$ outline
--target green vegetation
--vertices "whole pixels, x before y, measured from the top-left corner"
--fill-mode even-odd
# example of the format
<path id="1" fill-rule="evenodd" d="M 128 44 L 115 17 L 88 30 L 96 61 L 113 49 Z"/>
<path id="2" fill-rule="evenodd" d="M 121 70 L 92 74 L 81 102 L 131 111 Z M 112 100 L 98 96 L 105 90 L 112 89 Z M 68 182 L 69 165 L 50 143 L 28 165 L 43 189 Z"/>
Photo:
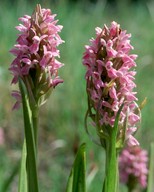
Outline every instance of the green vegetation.
<path id="1" fill-rule="evenodd" d="M 115 8 L 108 6 L 103 0 L 94 5 L 90 4 L 68 4 L 63 1 L 58 3 L 52 4 L 47 1 L 42 1 L 42 7 L 49 8 L 56 14 L 60 24 L 64 26 L 61 34 L 66 43 L 60 46 L 61 54 L 61 60 L 65 65 L 60 71 L 60 76 L 64 79 L 64 83 L 57 87 L 51 96 L 47 104 L 41 110 L 39 146 L 40 150 L 39 155 L 40 160 L 39 167 L 40 172 L 39 176 L 40 182 L 41 192 L 48 192 L 46 191 L 59 192 L 64 191 L 74 158 L 74 154 L 79 145 L 83 142 L 87 142 L 87 175 L 92 167 L 99 169 L 91 184 L 88 188 L 88 192 L 101 191 L 102 183 L 103 180 L 102 175 L 104 164 L 104 152 L 100 147 L 91 142 L 84 129 L 84 117 L 87 106 L 85 88 L 85 82 L 84 78 L 85 70 L 82 64 L 82 55 L 84 51 L 84 45 L 89 43 L 88 39 L 95 35 L 95 26 L 103 26 L 105 22 L 108 24 L 114 20 L 120 24 L 122 28 L 132 34 L 132 44 L 135 48 L 133 53 L 138 54 L 137 65 L 138 63 L 136 80 L 139 103 L 147 96 L 147 103 L 142 112 L 142 119 L 141 126 L 136 136 L 139 140 L 143 148 L 149 149 L 150 143 L 154 138 L 154 121 L 153 117 L 154 111 L 154 95 L 153 91 L 154 87 L 154 48 L 153 44 L 154 40 L 154 15 L 152 14 L 154 7 L 152 3 L 145 6 L 137 5 L 132 6 L 121 3 Z M 8 71 L 9 66 L 13 58 L 8 51 L 13 47 L 16 37 L 17 32 L 14 27 L 19 24 L 18 18 L 26 14 L 31 14 L 35 6 L 35 3 L 27 3 L 23 0 L 13 4 L 6 2 L 1 3 L 0 10 L 0 24 L 1 28 L 0 37 L 0 88 L 1 92 L 0 97 L 0 127 L 4 128 L 5 136 L 5 145 L 0 148 L 0 153 L 1 157 L 0 164 L 0 191 L 5 179 L 9 177 L 13 168 L 20 158 L 23 140 L 23 133 L 22 110 L 12 112 L 11 109 L 14 101 L 10 95 L 11 89 L 16 88 L 9 85 L 12 77 Z M 16 190 L 18 178 L 16 177 L 12 183 L 8 191 L 14 192 Z M 39 4 L 39 1 L 34 2 Z"/>

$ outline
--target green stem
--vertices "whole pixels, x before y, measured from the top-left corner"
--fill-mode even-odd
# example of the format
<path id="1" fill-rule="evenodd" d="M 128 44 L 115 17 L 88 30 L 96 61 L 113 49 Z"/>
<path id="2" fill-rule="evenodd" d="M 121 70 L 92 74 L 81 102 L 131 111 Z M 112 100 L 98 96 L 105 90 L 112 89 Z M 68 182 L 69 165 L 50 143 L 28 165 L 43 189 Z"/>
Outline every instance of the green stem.
<path id="1" fill-rule="evenodd" d="M 134 188 L 131 187 L 127 185 L 128 189 L 128 192 L 133 192 Z"/>
<path id="2" fill-rule="evenodd" d="M 36 157 L 36 148 L 34 136 L 33 122 L 32 119 L 32 111 L 31 111 L 29 102 L 27 90 L 22 80 L 20 78 L 19 80 L 19 85 L 22 97 L 23 111 L 24 122 L 25 134 L 26 141 L 27 157 L 26 161 L 27 165 L 27 174 L 28 188 L 28 192 L 37 192 L 39 191 L 38 184 L 37 172 Z"/>
<path id="3" fill-rule="evenodd" d="M 103 192 L 118 192 L 118 180 L 119 182 L 118 173 L 118 158 L 116 154 L 116 149 L 114 150 L 111 144 L 112 143 L 108 143 L 108 147 L 106 149 L 106 174 L 103 188 Z"/>
<path id="4" fill-rule="evenodd" d="M 128 188 L 128 192 L 132 192 L 132 190 Z"/>
<path id="5" fill-rule="evenodd" d="M 118 157 L 119 157 L 117 153 L 117 160 L 116 165 L 117 163 L 116 167 L 117 171 L 116 169 L 116 175 L 117 173 L 116 178 L 116 191 L 119 192 L 119 168 Z"/>
<path id="6" fill-rule="evenodd" d="M 103 192 L 118 192 L 119 181 L 118 166 L 118 155 L 116 147 L 116 142 L 118 130 L 118 124 L 120 115 L 123 105 L 122 105 L 119 110 L 116 116 L 115 120 L 114 127 L 109 127 L 110 133 L 110 138 L 105 140 L 105 144 L 106 158 L 106 173 L 105 180 L 103 186 Z M 103 140 L 101 143 L 104 142 Z"/>
<path id="7" fill-rule="evenodd" d="M 105 143 L 105 150 L 106 154 L 105 159 L 105 178 L 104 179 L 102 192 L 106 192 L 107 188 L 107 179 L 108 171 L 109 165 L 108 167 L 109 161 L 109 155 L 107 154 L 109 154 L 108 150 L 109 152 L 109 147 L 108 142 L 103 142 L 105 141 L 100 140 L 102 141 L 100 142 L 104 144 Z"/>
<path id="8" fill-rule="evenodd" d="M 34 134 L 34 138 L 36 150 L 36 155 L 37 155 L 38 141 L 38 129 L 39 117 L 38 119 L 39 115 L 39 109 L 40 108 L 36 107 L 32 110 L 32 119 Z"/>
<path id="9" fill-rule="evenodd" d="M 152 192 L 154 187 L 154 183 L 153 185 L 154 179 L 154 143 L 151 143 L 150 147 L 150 151 L 149 164 L 149 170 L 148 179 L 147 192 Z"/>

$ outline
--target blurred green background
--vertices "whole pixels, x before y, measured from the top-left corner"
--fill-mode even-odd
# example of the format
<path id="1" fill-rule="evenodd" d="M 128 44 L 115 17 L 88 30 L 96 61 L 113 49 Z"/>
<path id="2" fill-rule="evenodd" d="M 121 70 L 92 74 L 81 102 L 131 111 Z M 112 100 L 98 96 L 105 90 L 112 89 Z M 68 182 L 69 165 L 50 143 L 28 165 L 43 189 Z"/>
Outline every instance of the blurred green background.
<path id="1" fill-rule="evenodd" d="M 23 133 L 22 110 L 16 111 L 12 111 L 12 106 L 15 101 L 11 96 L 11 90 L 17 88 L 10 84 L 12 77 L 8 69 L 13 57 L 9 52 L 15 43 L 17 32 L 15 28 L 19 23 L 18 18 L 26 14 L 31 15 L 36 4 L 40 3 L 43 8 L 50 8 L 52 12 L 57 14 L 58 24 L 64 25 L 61 36 L 65 43 L 60 46 L 61 56 L 60 60 L 66 65 L 60 69 L 59 75 L 64 79 L 64 83 L 58 86 L 54 91 L 46 105 L 42 107 L 40 114 L 39 147 L 39 181 L 41 192 L 60 192 L 65 191 L 66 183 L 78 146 L 83 142 L 87 142 L 87 169 L 88 183 L 93 178 L 92 174 L 96 175 L 91 184 L 88 184 L 88 190 L 90 192 L 101 191 L 103 178 L 104 166 L 104 153 L 102 149 L 91 141 L 85 132 L 84 127 L 84 117 L 87 107 L 87 103 L 85 89 L 85 82 L 84 77 L 85 73 L 85 69 L 82 65 L 82 57 L 84 50 L 84 45 L 89 43 L 89 39 L 95 35 L 95 27 L 98 26 L 102 27 L 105 23 L 108 25 L 114 20 L 120 24 L 122 29 L 125 29 L 132 34 L 131 42 L 134 47 L 133 53 L 138 54 L 137 65 L 137 74 L 136 79 L 139 104 L 147 96 L 147 103 L 142 112 L 142 120 L 141 125 L 136 135 L 142 147 L 148 150 L 150 142 L 154 140 L 154 1 L 139 1 L 118 0 L 120 1 L 90 0 L 81 1 L 73 0 L 52 0 L 32 1 L 18 0 L 6 1 L 0 0 L 0 93 L 0 126 L 4 133 L 3 138 L 4 140 L 0 147 L 0 191 L 2 192 L 2 186 L 20 159 L 23 140 Z M 17 190 L 18 177 L 16 175 L 7 191 L 16 192 Z M 125 189 L 121 188 L 123 192 Z"/>

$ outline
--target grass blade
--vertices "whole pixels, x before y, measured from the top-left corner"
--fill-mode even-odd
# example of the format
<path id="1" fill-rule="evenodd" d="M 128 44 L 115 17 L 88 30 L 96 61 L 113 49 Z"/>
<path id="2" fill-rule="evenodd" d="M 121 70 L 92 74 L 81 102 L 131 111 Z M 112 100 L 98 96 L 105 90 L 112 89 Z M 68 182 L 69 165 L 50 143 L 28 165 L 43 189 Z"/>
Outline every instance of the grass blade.
<path id="1" fill-rule="evenodd" d="M 17 164 L 12 171 L 10 175 L 6 180 L 5 178 L 5 181 L 2 186 L 1 191 L 4 192 L 8 192 L 11 184 L 12 183 L 14 178 L 17 174 L 19 170 L 19 163 L 17 163 Z"/>
<path id="2" fill-rule="evenodd" d="M 23 148 L 22 150 L 21 165 L 20 170 L 19 181 L 18 192 L 27 192 L 27 179 L 26 164 L 26 159 L 27 155 L 26 146 L 26 141 L 24 140 Z"/>
<path id="3" fill-rule="evenodd" d="M 85 143 L 81 145 L 77 153 L 70 176 L 69 175 L 69 180 L 68 180 L 66 192 L 86 192 L 86 162 L 85 147 L 86 147 Z"/>

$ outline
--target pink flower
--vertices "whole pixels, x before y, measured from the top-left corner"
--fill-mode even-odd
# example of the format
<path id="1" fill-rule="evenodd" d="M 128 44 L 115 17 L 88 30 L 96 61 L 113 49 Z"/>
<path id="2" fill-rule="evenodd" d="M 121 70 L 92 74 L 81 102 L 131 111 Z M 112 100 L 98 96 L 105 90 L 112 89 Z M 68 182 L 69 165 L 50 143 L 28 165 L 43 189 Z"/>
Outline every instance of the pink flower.
<path id="1" fill-rule="evenodd" d="M 83 56 L 83 65 L 86 66 L 86 74 L 85 76 L 87 84 L 87 91 L 89 103 L 88 109 L 90 115 L 93 111 L 93 119 L 94 121 L 98 120 L 97 124 L 100 127 L 108 127 L 103 130 L 107 135 L 109 133 L 108 126 L 113 127 L 117 113 L 121 105 L 124 104 L 120 117 L 119 122 L 119 136 L 123 129 L 123 126 L 128 114 L 128 120 L 126 132 L 126 138 L 129 144 L 133 145 L 138 143 L 132 135 L 136 132 L 136 125 L 140 120 L 139 108 L 136 103 L 137 99 L 136 94 L 133 90 L 136 86 L 134 82 L 134 77 L 136 73 L 133 68 L 136 66 L 135 60 L 138 55 L 130 54 L 130 52 L 133 48 L 130 43 L 130 39 L 131 35 L 127 33 L 120 28 L 120 25 L 113 21 L 109 29 L 105 24 L 103 29 L 96 27 L 96 37 L 90 40 L 90 45 L 86 45 L 85 48 L 86 50 Z"/>
<path id="2" fill-rule="evenodd" d="M 138 146 L 133 146 L 135 147 L 128 147 L 123 150 L 119 158 L 119 167 L 120 179 L 122 183 L 127 184 L 128 187 L 133 189 L 134 188 L 139 184 L 142 188 L 145 188 L 147 184 L 147 177 L 148 171 L 147 167 L 148 159 L 147 151 L 146 151 L 142 149 Z"/>
<path id="3" fill-rule="evenodd" d="M 5 142 L 4 131 L 2 127 L 0 127 L 0 146 L 3 146 Z"/>
<path id="4" fill-rule="evenodd" d="M 30 86 L 32 94 L 36 102 L 39 102 L 40 97 L 44 95 L 48 92 L 50 88 L 55 88 L 58 84 L 63 82 L 63 80 L 59 78 L 58 73 L 59 68 L 60 68 L 64 65 L 56 59 L 60 57 L 60 53 L 57 48 L 60 44 L 64 42 L 60 37 L 58 33 L 61 31 L 62 27 L 61 25 L 57 25 L 58 20 L 54 20 L 56 15 L 53 15 L 49 9 L 41 9 L 40 5 L 37 5 L 35 10 L 32 16 L 26 15 L 18 19 L 23 23 L 15 28 L 20 32 L 17 39 L 17 43 L 14 47 L 10 52 L 16 57 L 11 64 L 9 69 L 13 75 L 12 83 L 17 84 L 19 77 L 23 80 L 29 92 L 28 86 Z M 14 108 L 18 107 L 19 102 L 17 102 Z M 17 98 L 16 95 L 12 94 Z"/>

